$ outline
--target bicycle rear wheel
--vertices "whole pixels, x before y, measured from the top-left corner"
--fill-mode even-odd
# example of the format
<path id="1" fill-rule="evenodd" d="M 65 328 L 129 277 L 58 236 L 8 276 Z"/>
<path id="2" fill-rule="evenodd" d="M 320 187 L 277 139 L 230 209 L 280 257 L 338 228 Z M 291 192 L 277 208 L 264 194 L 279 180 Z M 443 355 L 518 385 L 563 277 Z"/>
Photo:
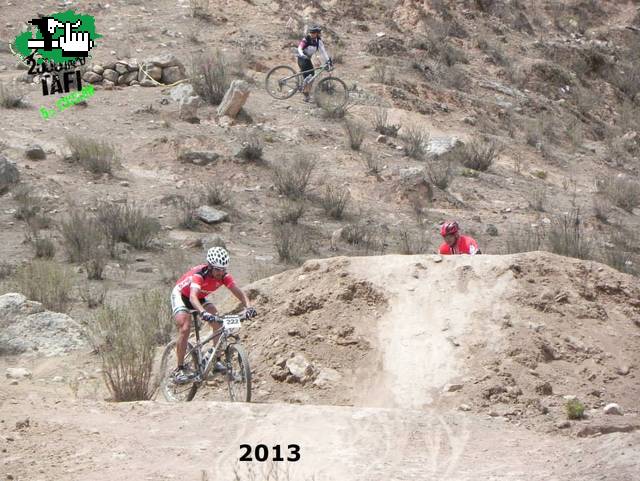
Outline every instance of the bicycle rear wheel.
<path id="1" fill-rule="evenodd" d="M 318 82 L 315 88 L 314 95 L 317 105 L 326 110 L 336 110 L 345 107 L 348 101 L 348 90 L 346 84 L 340 79 L 336 77 L 326 77 Z"/>
<path id="2" fill-rule="evenodd" d="M 285 65 L 275 67 L 268 72 L 265 81 L 265 87 L 268 93 L 273 97 L 280 100 L 288 99 L 300 90 L 301 82 L 301 78 L 293 68 Z"/>
<path id="3" fill-rule="evenodd" d="M 160 369 L 160 390 L 167 401 L 174 402 L 180 402 L 191 401 L 194 397 L 199 387 L 200 382 L 191 382 L 184 384 L 176 384 L 173 379 L 173 374 L 177 364 L 176 341 L 172 341 L 166 347 L 163 354 Z M 192 344 L 188 343 L 183 366 L 193 372 L 199 372 L 197 354 Z"/>
<path id="4" fill-rule="evenodd" d="M 248 357 L 242 345 L 236 343 L 228 344 L 225 352 L 226 356 L 226 363 L 227 371 L 226 376 L 228 384 L 230 397 L 232 402 L 251 402 L 251 372 Z"/>

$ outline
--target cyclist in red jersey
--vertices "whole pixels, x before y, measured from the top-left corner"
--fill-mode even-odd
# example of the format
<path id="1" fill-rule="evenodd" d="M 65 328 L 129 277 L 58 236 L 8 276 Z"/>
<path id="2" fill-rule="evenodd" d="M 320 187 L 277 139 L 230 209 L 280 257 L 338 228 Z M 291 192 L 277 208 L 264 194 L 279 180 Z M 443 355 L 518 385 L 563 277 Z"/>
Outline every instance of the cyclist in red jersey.
<path id="1" fill-rule="evenodd" d="M 193 377 L 193 373 L 187 372 L 183 364 L 191 325 L 191 310 L 197 310 L 203 321 L 212 322 L 216 320 L 217 308 L 206 297 L 223 285 L 229 289 L 245 308 L 245 317 L 250 318 L 256 316 L 256 310 L 250 306 L 246 294 L 236 285 L 232 275 L 226 272 L 230 259 L 228 252 L 223 247 L 214 247 L 208 250 L 206 258 L 207 263 L 193 267 L 178 280 L 172 291 L 171 298 L 173 315 L 178 329 L 178 337 L 176 345 L 178 365 L 174 374 L 175 381 L 179 383 L 188 381 Z M 216 369 L 223 369 L 223 364 L 216 362 Z"/>
<path id="2" fill-rule="evenodd" d="M 441 255 L 446 255 L 467 254 L 472 255 L 481 254 L 481 253 L 476 240 L 469 236 L 460 235 L 458 221 L 447 221 L 442 224 L 440 232 L 445 241 L 440 247 L 439 251 Z"/>

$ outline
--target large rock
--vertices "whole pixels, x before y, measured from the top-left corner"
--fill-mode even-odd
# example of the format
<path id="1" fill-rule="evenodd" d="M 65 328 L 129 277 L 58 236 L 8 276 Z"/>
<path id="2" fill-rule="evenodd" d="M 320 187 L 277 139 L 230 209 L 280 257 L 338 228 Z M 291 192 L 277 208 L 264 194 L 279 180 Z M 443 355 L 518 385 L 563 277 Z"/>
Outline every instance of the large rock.
<path id="1" fill-rule="evenodd" d="M 118 84 L 121 85 L 129 85 L 132 81 L 137 80 L 138 76 L 138 71 L 133 71 L 135 72 L 129 72 L 122 75 L 118 78 Z"/>
<path id="2" fill-rule="evenodd" d="M 301 354 L 298 354 L 293 357 L 286 360 L 286 367 L 295 380 L 300 381 L 307 377 L 312 375 L 314 371 L 313 365 L 307 360 L 305 356 Z"/>
<path id="3" fill-rule="evenodd" d="M 167 84 L 172 84 L 186 78 L 183 69 L 177 66 L 169 67 L 163 69 L 161 79 L 162 83 Z"/>
<path id="4" fill-rule="evenodd" d="M 231 84 L 218 108 L 217 112 L 220 117 L 227 116 L 233 118 L 238 114 L 244 105 L 249 95 L 250 91 L 249 84 L 242 80 L 234 80 Z"/>
<path id="5" fill-rule="evenodd" d="M 101 82 L 103 79 L 102 75 L 92 71 L 87 71 L 83 76 L 84 81 L 92 84 Z"/>
<path id="6" fill-rule="evenodd" d="M 93 72 L 101 76 L 103 73 L 105 69 L 103 66 L 96 64 L 94 64 L 91 69 L 92 71 Z"/>
<path id="7" fill-rule="evenodd" d="M 155 65 L 164 69 L 164 68 L 176 66 L 184 68 L 183 64 L 180 61 L 174 54 L 165 54 L 160 56 L 154 57 L 147 60 L 146 63 Z"/>
<path id="8" fill-rule="evenodd" d="M 63 354 L 75 349 L 83 348 L 87 344 L 80 325 L 67 315 L 44 310 L 41 304 L 33 301 L 28 301 L 23 295 L 16 293 L 11 293 L 0 296 L 0 345 L 8 351 L 34 353 L 47 356 L 54 356 Z"/>
<path id="9" fill-rule="evenodd" d="M 169 94 L 170 98 L 178 104 L 183 101 L 191 97 L 196 96 L 193 86 L 189 83 L 182 83 L 170 89 Z"/>
<path id="10" fill-rule="evenodd" d="M 209 151 L 187 151 L 181 152 L 178 156 L 178 160 L 182 162 L 191 163 L 198 165 L 206 165 L 215 161 L 219 158 L 219 154 Z"/>
<path id="11" fill-rule="evenodd" d="M 114 83 L 115 84 L 116 84 L 119 77 L 119 75 L 117 71 L 110 69 L 106 69 L 103 73 L 103 77 L 104 79 Z"/>
<path id="12" fill-rule="evenodd" d="M 118 72 L 118 74 L 123 75 L 128 72 L 128 69 L 126 64 L 119 62 L 117 62 L 115 68 L 116 72 Z"/>
<path id="13" fill-rule="evenodd" d="M 19 172 L 17 168 L 15 163 L 10 161 L 4 156 L 0 153 L 0 194 L 1 194 L 8 190 L 10 186 L 11 186 L 19 182 L 20 177 Z"/>
<path id="14" fill-rule="evenodd" d="M 332 384 L 334 384 L 340 380 L 342 376 L 338 371 L 330 368 L 322 368 L 316 378 L 312 385 L 314 385 L 321 388 L 328 387 Z"/>
<path id="15" fill-rule="evenodd" d="M 221 247 L 226 248 L 226 244 L 224 240 L 221 236 L 217 235 L 209 235 L 201 239 L 201 244 L 205 252 L 209 249 L 213 247 Z"/>
<path id="16" fill-rule="evenodd" d="M 27 379 L 32 377 L 32 373 L 28 369 L 24 368 L 7 368 L 5 374 L 7 378 L 12 379 Z"/>
<path id="17" fill-rule="evenodd" d="M 192 123 L 200 122 L 197 113 L 198 109 L 201 104 L 201 100 L 199 96 L 194 96 L 186 99 L 180 102 L 179 107 L 179 119 Z"/>
<path id="18" fill-rule="evenodd" d="M 149 76 L 154 80 L 159 82 L 162 78 L 162 73 L 163 69 L 161 67 L 151 64 L 145 64 L 143 68 Z M 147 76 L 143 70 L 139 70 L 138 79 L 142 86 L 143 81 L 152 82 Z"/>
<path id="19" fill-rule="evenodd" d="M 614 403 L 609 403 L 611 404 L 607 404 L 604 408 L 604 412 L 605 414 L 614 415 L 622 415 L 623 413 L 621 408 L 618 404 Z"/>
<path id="20" fill-rule="evenodd" d="M 228 214 L 225 212 L 214 208 L 210 206 L 200 206 L 196 211 L 197 217 L 206 223 L 211 224 L 221 222 L 228 218 Z"/>

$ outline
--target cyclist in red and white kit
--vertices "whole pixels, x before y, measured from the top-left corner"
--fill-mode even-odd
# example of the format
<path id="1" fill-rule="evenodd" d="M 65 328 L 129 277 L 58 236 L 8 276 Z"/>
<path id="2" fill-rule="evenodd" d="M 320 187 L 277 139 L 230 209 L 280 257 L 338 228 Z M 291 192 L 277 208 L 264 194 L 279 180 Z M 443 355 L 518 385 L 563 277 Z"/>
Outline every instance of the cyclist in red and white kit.
<path id="1" fill-rule="evenodd" d="M 448 255 L 465 254 L 472 255 L 481 254 L 481 253 L 476 240 L 469 236 L 464 236 L 459 233 L 459 226 L 457 221 L 447 221 L 442 224 L 440 232 L 445 241 L 440 247 L 439 251 L 441 255 Z"/>
<path id="2" fill-rule="evenodd" d="M 206 258 L 207 263 L 196 266 L 180 277 L 172 291 L 171 296 L 172 311 L 178 330 L 178 336 L 176 346 L 178 365 L 174 373 L 174 380 L 178 383 L 186 382 L 193 378 L 194 373 L 188 371 L 183 364 L 191 326 L 191 310 L 196 310 L 200 315 L 203 321 L 212 322 L 216 320 L 217 308 L 205 298 L 224 284 L 241 303 L 245 309 L 244 317 L 249 318 L 256 316 L 256 310 L 250 306 L 246 295 L 235 283 L 234 278 L 226 271 L 231 257 L 223 247 L 214 247 L 208 250 Z M 225 368 L 221 363 L 216 362 L 215 367 L 218 371 Z"/>

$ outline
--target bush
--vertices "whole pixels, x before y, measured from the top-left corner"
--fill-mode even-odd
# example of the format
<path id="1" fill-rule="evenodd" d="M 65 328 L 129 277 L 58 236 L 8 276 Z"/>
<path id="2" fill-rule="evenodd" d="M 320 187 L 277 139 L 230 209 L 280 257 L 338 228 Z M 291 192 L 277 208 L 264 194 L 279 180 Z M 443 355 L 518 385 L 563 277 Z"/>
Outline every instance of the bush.
<path id="1" fill-rule="evenodd" d="M 55 245 L 50 237 L 40 237 L 39 235 L 35 235 L 32 241 L 35 251 L 35 258 L 41 258 L 50 259 L 55 256 Z"/>
<path id="2" fill-rule="evenodd" d="M 133 298 L 126 304 L 103 307 L 98 313 L 95 320 L 89 324 L 90 337 L 101 359 L 104 379 L 114 401 L 134 401 L 151 399 L 155 391 L 152 378 L 156 346 L 169 340 L 170 329 L 166 327 L 170 324 L 171 318 L 165 296 L 159 292 L 144 292 Z"/>
<path id="3" fill-rule="evenodd" d="M 190 0 L 190 6 L 191 16 L 194 18 L 199 18 L 205 20 L 210 20 L 211 18 L 210 8 L 209 4 L 209 0 Z"/>
<path id="4" fill-rule="evenodd" d="M 586 237 L 583 226 L 583 221 L 578 208 L 571 212 L 557 217 L 551 224 L 548 235 L 548 246 L 550 251 L 556 254 L 581 259 L 591 259 L 592 249 L 592 244 L 590 239 Z"/>
<path id="5" fill-rule="evenodd" d="M 395 78 L 393 71 L 387 71 L 387 63 L 383 61 L 377 61 L 374 65 L 371 78 L 373 82 L 381 84 L 393 85 Z"/>
<path id="6" fill-rule="evenodd" d="M 344 107 L 340 107 L 330 106 L 323 104 L 320 105 L 322 112 L 322 117 L 325 119 L 341 120 L 347 115 L 348 106 Z"/>
<path id="7" fill-rule="evenodd" d="M 506 238 L 506 253 L 509 254 L 542 250 L 544 246 L 545 238 L 545 232 L 541 227 L 529 227 L 523 228 L 516 228 L 509 231 Z"/>
<path id="8" fill-rule="evenodd" d="M 198 206 L 196 199 L 189 197 L 180 196 L 176 198 L 174 203 L 178 209 L 178 223 L 180 227 L 190 230 L 195 230 L 200 225 L 200 221 L 196 213 L 196 210 Z"/>
<path id="9" fill-rule="evenodd" d="M 227 186 L 222 184 L 214 183 L 206 185 L 205 190 L 204 198 L 207 205 L 212 206 L 218 206 L 226 204 L 228 202 L 229 198 L 227 194 Z"/>
<path id="10" fill-rule="evenodd" d="M 454 173 L 450 161 L 446 160 L 442 161 L 433 161 L 428 164 L 426 171 L 427 177 L 430 183 L 435 186 L 444 191 L 447 190 L 453 178 Z"/>
<path id="11" fill-rule="evenodd" d="M 307 250 L 305 236 L 301 226 L 286 223 L 280 224 L 273 224 L 272 231 L 272 236 L 275 248 L 278 254 L 280 261 L 299 265 L 302 261 L 302 255 Z"/>
<path id="12" fill-rule="evenodd" d="M 30 195 L 33 189 L 29 186 L 25 185 L 20 185 L 14 189 L 12 195 L 17 204 L 16 212 L 13 214 L 16 219 L 23 220 L 28 222 L 37 216 L 41 212 L 42 206 L 42 202 L 41 198 Z"/>
<path id="13" fill-rule="evenodd" d="M 160 223 L 155 219 L 146 215 L 143 210 L 135 205 L 126 203 L 122 204 L 110 203 L 104 202 L 98 205 L 96 216 L 97 222 L 101 225 L 108 240 L 111 254 L 115 256 L 115 244 L 118 242 L 124 242 L 136 248 L 140 249 L 147 248 L 160 231 Z"/>
<path id="14" fill-rule="evenodd" d="M 640 205 L 640 183 L 625 177 L 615 176 L 610 175 L 596 182 L 598 192 L 606 196 L 612 203 L 630 213 Z"/>
<path id="15" fill-rule="evenodd" d="M 0 106 L 9 109 L 25 108 L 28 106 L 23 102 L 24 95 L 20 94 L 13 86 L 2 84 L 4 83 L 0 82 Z"/>
<path id="16" fill-rule="evenodd" d="M 411 126 L 406 128 L 402 136 L 401 135 L 404 145 L 405 154 L 417 160 L 422 160 L 426 153 L 426 145 L 429 140 L 429 135 L 422 127 L 416 126 Z"/>
<path id="17" fill-rule="evenodd" d="M 539 212 L 544 212 L 545 208 L 546 198 L 546 194 L 547 190 L 543 187 L 537 187 L 527 191 L 528 197 L 528 202 L 530 207 Z"/>
<path id="18" fill-rule="evenodd" d="M 380 161 L 378 157 L 368 152 L 363 152 L 364 161 L 366 165 L 366 173 L 369 175 L 379 176 L 383 168 Z"/>
<path id="19" fill-rule="evenodd" d="M 263 151 L 263 145 L 261 140 L 257 136 L 253 136 L 247 135 L 243 141 L 241 149 L 238 152 L 237 157 L 241 158 L 248 161 L 258 161 L 262 159 Z"/>
<path id="20" fill-rule="evenodd" d="M 628 98 L 633 99 L 640 91 L 640 66 L 633 64 L 628 64 L 623 66 L 622 70 L 615 68 L 610 69 L 607 81 L 624 93 Z"/>
<path id="21" fill-rule="evenodd" d="M 47 260 L 35 260 L 30 263 L 18 269 L 15 274 L 14 278 L 15 290 L 25 295 L 28 299 L 37 301 L 42 303 L 45 308 L 57 312 L 68 312 L 72 299 L 72 274 L 69 269 L 55 262 Z"/>
<path id="22" fill-rule="evenodd" d="M 373 122 L 374 130 L 379 133 L 391 137 L 396 137 L 401 127 L 400 125 L 390 124 L 388 122 L 388 117 L 387 110 L 383 108 L 379 108 L 375 113 Z"/>
<path id="23" fill-rule="evenodd" d="M 77 135 L 66 137 L 67 144 L 71 151 L 71 155 L 70 160 L 78 163 L 89 171 L 94 174 L 111 174 L 117 163 L 117 155 L 114 146 L 110 143 L 106 141 L 98 141 Z"/>
<path id="24" fill-rule="evenodd" d="M 422 229 L 416 236 L 406 228 L 402 228 L 398 233 L 400 249 L 400 253 L 405 255 L 422 254 L 429 252 L 431 247 L 430 242 L 425 232 Z"/>
<path id="25" fill-rule="evenodd" d="M 305 158 L 299 158 L 292 162 L 287 162 L 275 166 L 273 173 L 273 177 L 276 189 L 281 194 L 293 199 L 298 199 L 304 197 L 307 189 L 314 169 L 314 165 L 312 160 Z"/>
<path id="26" fill-rule="evenodd" d="M 489 168 L 500 153 L 500 149 L 495 142 L 482 143 L 478 141 L 473 141 L 472 143 L 465 145 L 463 149 L 464 153 L 462 160 L 462 166 L 478 171 L 485 171 Z"/>
<path id="27" fill-rule="evenodd" d="M 297 224 L 304 214 L 307 206 L 302 202 L 299 202 L 287 200 L 281 205 L 281 209 L 273 214 L 272 219 L 274 224 Z"/>
<path id="28" fill-rule="evenodd" d="M 593 198 L 593 208 L 594 216 L 600 221 L 605 224 L 608 224 L 610 215 L 613 208 L 609 200 L 598 195 Z"/>
<path id="29" fill-rule="evenodd" d="M 619 229 L 614 231 L 613 235 L 605 245 L 601 254 L 601 261 L 612 267 L 618 271 L 634 275 L 638 275 L 640 271 L 634 266 L 633 259 L 633 252 L 638 250 L 638 237 L 631 231 Z"/>
<path id="30" fill-rule="evenodd" d="M 575 420 L 583 418 L 585 409 L 585 406 L 579 400 L 575 399 L 569 399 L 565 404 L 565 411 L 567 415 L 568 419 Z"/>
<path id="31" fill-rule="evenodd" d="M 362 222 L 358 222 L 344 226 L 339 236 L 342 240 L 355 247 L 362 250 L 366 254 L 372 252 L 380 252 L 384 251 L 384 242 L 378 234 L 378 227 L 373 224 Z"/>
<path id="32" fill-rule="evenodd" d="M 191 68 L 191 74 L 192 84 L 196 93 L 202 97 L 207 102 L 212 105 L 218 105 L 222 100 L 231 83 L 231 66 L 228 60 L 220 50 L 217 49 L 212 52 L 201 54 L 193 58 Z"/>
<path id="33" fill-rule="evenodd" d="M 447 87 L 450 88 L 461 91 L 467 90 L 469 85 L 469 78 L 464 70 L 455 64 L 454 66 L 444 66 L 440 69 L 439 76 L 441 83 Z"/>
<path id="34" fill-rule="evenodd" d="M 352 150 L 360 150 L 360 148 L 364 139 L 365 133 L 364 125 L 358 121 L 346 118 L 344 124 L 344 129 L 348 137 L 349 145 Z"/>
<path id="35" fill-rule="evenodd" d="M 103 272 L 108 260 L 107 240 L 103 228 L 94 217 L 89 217 L 77 210 L 71 212 L 68 218 L 60 223 L 59 228 L 62 238 L 63 246 L 71 262 L 77 262 L 82 264 L 86 268 L 88 278 L 98 280 L 103 278 Z"/>
<path id="36" fill-rule="evenodd" d="M 510 59 L 506 56 L 502 48 L 497 44 L 495 44 L 487 39 L 486 37 L 480 37 L 477 42 L 478 48 L 488 55 L 494 64 L 500 66 L 505 66 L 510 63 Z"/>
<path id="37" fill-rule="evenodd" d="M 331 218 L 338 220 L 343 218 L 345 210 L 350 198 L 350 192 L 346 189 L 341 189 L 330 185 L 326 185 L 324 193 L 320 198 L 320 202 L 327 215 Z"/>

